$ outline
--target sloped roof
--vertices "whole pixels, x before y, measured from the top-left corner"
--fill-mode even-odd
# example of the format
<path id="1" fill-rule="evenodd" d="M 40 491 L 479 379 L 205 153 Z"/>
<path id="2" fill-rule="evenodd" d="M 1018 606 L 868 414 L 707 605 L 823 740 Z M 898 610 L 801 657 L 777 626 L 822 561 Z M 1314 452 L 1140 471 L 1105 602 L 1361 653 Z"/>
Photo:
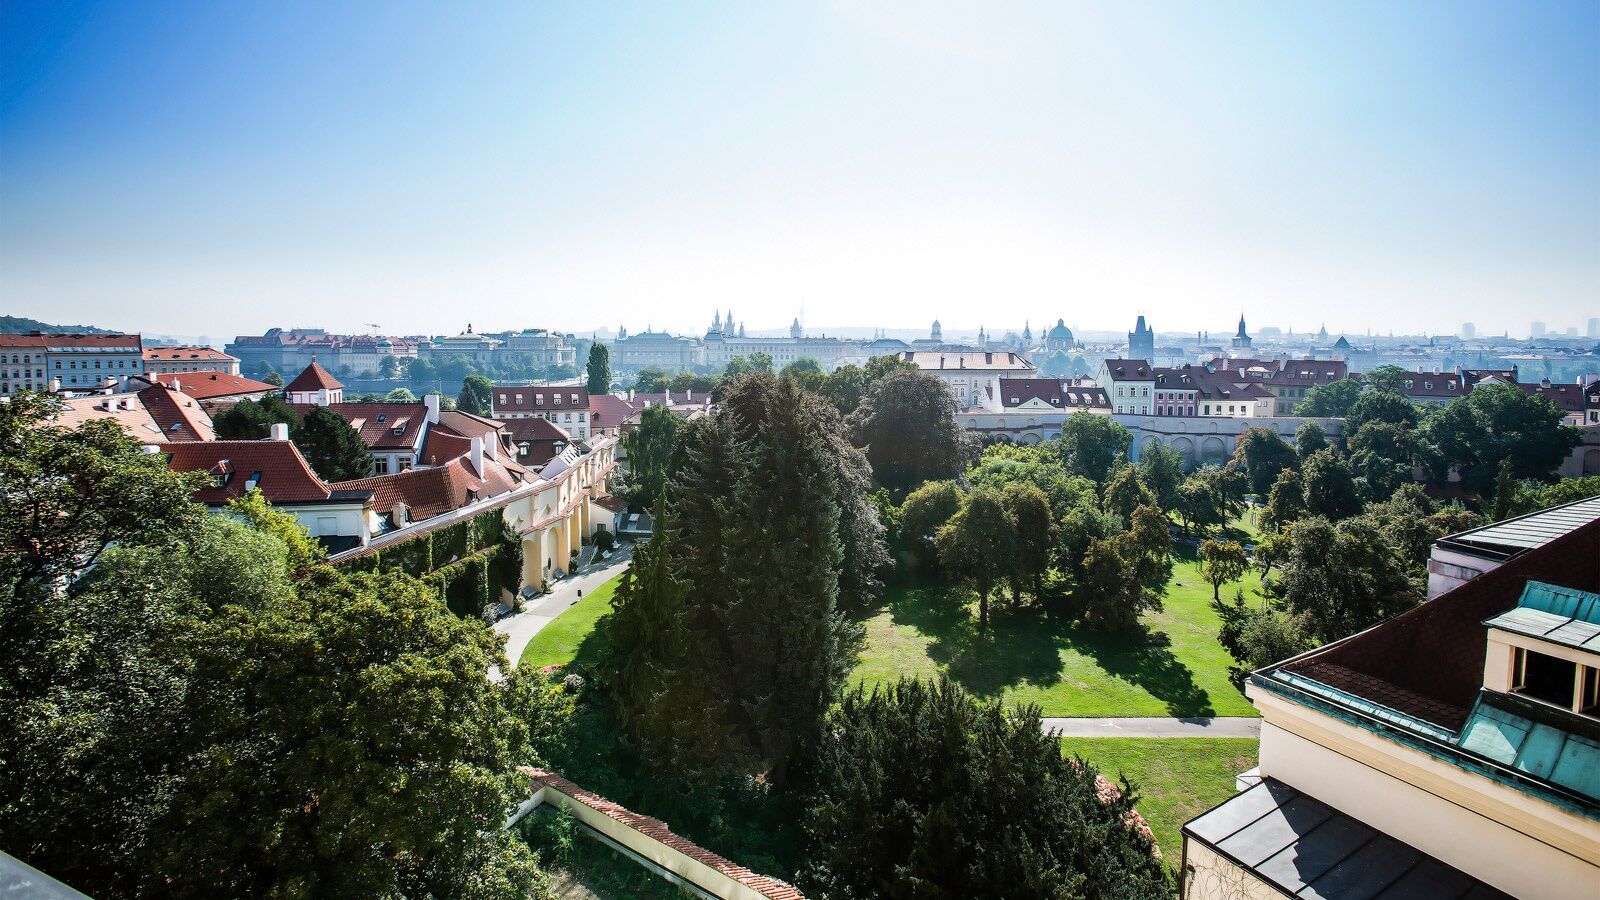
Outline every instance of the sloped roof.
<path id="1" fill-rule="evenodd" d="M 1576 383 L 1555 384 L 1535 383 L 1519 383 L 1518 386 L 1528 393 L 1545 398 L 1566 413 L 1581 412 L 1584 408 L 1584 388 Z"/>
<path id="2" fill-rule="evenodd" d="M 270 503 L 281 504 L 327 501 L 333 494 L 333 488 L 318 477 L 292 442 L 268 440 L 226 440 L 216 441 L 161 444 L 158 449 L 167 456 L 169 469 L 184 472 L 204 472 L 215 476 L 219 482 L 195 492 L 194 500 L 211 505 L 220 505 L 243 496 L 252 485 L 259 488 Z"/>
<path id="3" fill-rule="evenodd" d="M 1112 378 L 1118 380 L 1146 380 L 1152 377 L 1152 372 L 1149 362 L 1143 359 L 1108 358 L 1102 362 Z"/>
<path id="4" fill-rule="evenodd" d="M 427 408 L 423 403 L 352 402 L 327 404 L 326 408 L 342 417 L 357 431 L 370 450 L 404 450 L 415 446 L 419 431 L 426 426 Z M 315 404 L 290 404 L 302 417 L 314 408 Z"/>
<path id="5" fill-rule="evenodd" d="M 1359 897 L 1374 900 L 1510 900 L 1508 895 L 1278 780 L 1267 778 L 1186 824 L 1182 831 L 1291 897 Z"/>
<path id="6" fill-rule="evenodd" d="M 373 509 L 380 513 L 390 513 L 396 502 L 404 502 L 413 521 L 419 521 L 449 512 L 481 500 L 507 493 L 533 480 L 522 466 L 485 457 L 484 473 L 475 472 L 466 456 L 458 456 L 439 466 L 411 469 L 398 473 L 336 483 L 332 487 L 339 490 L 367 490 L 373 492 Z"/>
<path id="7" fill-rule="evenodd" d="M 635 417 L 644 406 L 631 404 L 624 398 L 609 394 L 592 394 L 589 399 L 590 423 L 591 428 L 615 428 Z"/>
<path id="8" fill-rule="evenodd" d="M 147 360 L 170 361 L 235 361 L 235 358 L 214 348 L 197 346 L 145 346 L 143 350 L 143 358 Z"/>
<path id="9" fill-rule="evenodd" d="M 343 387 L 329 372 L 313 360 L 284 389 L 289 392 L 313 392 L 324 389 L 328 390 L 339 389 Z"/>
<path id="10" fill-rule="evenodd" d="M 279 390 L 275 385 L 223 372 L 189 372 L 191 373 L 163 374 L 147 376 L 157 383 L 180 390 L 186 395 L 202 400 L 248 395 L 272 393 Z"/>
<path id="11" fill-rule="evenodd" d="M 591 397 L 585 387 L 576 385 L 495 385 L 491 391 L 491 404 L 495 414 L 543 412 L 554 410 L 571 411 L 588 409 Z"/>
<path id="12" fill-rule="evenodd" d="M 137 396 L 143 402 L 152 418 L 161 429 L 167 440 L 198 441 L 208 442 L 216 439 L 210 418 L 200 406 L 198 399 L 162 386 L 157 385 L 138 391 Z"/>
<path id="13" fill-rule="evenodd" d="M 1252 681 L 1270 687 L 1279 671 L 1300 675 L 1453 731 L 1463 724 L 1482 684 L 1487 635 L 1483 622 L 1515 607 L 1530 579 L 1585 591 L 1600 590 L 1600 520 L 1593 519 L 1519 554 L 1495 569 L 1368 630 L 1253 674 Z"/>

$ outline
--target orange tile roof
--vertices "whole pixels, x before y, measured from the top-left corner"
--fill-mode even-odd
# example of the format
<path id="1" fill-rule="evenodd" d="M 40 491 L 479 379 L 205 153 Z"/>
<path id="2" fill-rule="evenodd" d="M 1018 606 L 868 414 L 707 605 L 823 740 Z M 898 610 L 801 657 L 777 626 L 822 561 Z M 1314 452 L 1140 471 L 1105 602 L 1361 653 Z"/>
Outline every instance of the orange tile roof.
<path id="1" fill-rule="evenodd" d="M 372 450 L 404 450 L 415 446 L 418 434 L 426 422 L 427 408 L 423 403 L 352 402 L 327 404 L 327 408 L 344 418 L 357 430 L 365 444 Z M 302 416 L 310 411 L 315 404 L 290 404 Z"/>
<path id="2" fill-rule="evenodd" d="M 161 444 L 159 449 L 167 455 L 169 467 L 175 471 L 211 473 L 223 482 L 203 488 L 194 494 L 196 501 L 212 505 L 220 505 L 244 495 L 253 479 L 269 501 L 275 503 L 303 503 L 329 500 L 333 489 L 318 477 L 292 442 L 268 440 L 227 440 L 217 441 Z"/>
<path id="3" fill-rule="evenodd" d="M 368 490 L 373 492 L 373 509 L 380 513 L 389 513 L 397 502 L 404 502 L 413 522 L 444 514 L 478 501 L 508 493 L 532 480 L 524 467 L 485 457 L 484 473 L 476 473 L 465 456 L 458 456 L 438 466 L 410 469 L 403 472 L 336 483 L 331 486 L 336 490 Z"/>
<path id="4" fill-rule="evenodd" d="M 184 394 L 202 400 L 236 396 L 272 393 L 280 390 L 274 385 L 223 372 L 191 372 L 147 376 L 162 385 L 169 387 L 177 386 Z"/>
<path id="5" fill-rule="evenodd" d="M 518 769 L 537 787 L 549 787 L 633 830 L 681 853 L 738 882 L 770 900 L 804 900 L 804 896 L 794 886 L 775 878 L 755 873 L 695 844 L 672 832 L 669 826 L 661 820 L 631 811 L 616 803 L 584 789 L 556 773 L 524 766 Z"/>
<path id="6" fill-rule="evenodd" d="M 285 390 L 291 392 L 312 392 L 325 389 L 338 389 L 344 387 L 329 372 L 313 360 L 307 366 L 301 373 L 286 386 Z"/>

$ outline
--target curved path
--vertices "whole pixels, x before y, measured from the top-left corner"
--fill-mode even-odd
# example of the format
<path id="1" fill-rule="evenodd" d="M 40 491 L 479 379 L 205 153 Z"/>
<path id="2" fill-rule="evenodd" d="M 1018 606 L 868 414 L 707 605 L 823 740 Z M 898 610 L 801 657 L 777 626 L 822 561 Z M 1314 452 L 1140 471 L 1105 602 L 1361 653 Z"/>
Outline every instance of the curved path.
<path id="1" fill-rule="evenodd" d="M 1055 732 L 1061 737 L 1088 738 L 1122 737 L 1127 738 L 1172 738 L 1195 737 L 1236 738 L 1259 738 L 1261 719 L 1256 717 L 1194 717 L 1176 718 L 1154 717 L 1100 718 L 1048 717 L 1042 719 L 1042 728 L 1046 733 Z"/>
<path id="2" fill-rule="evenodd" d="M 493 629 L 506 637 L 506 655 L 510 667 L 515 668 L 524 649 L 532 638 L 551 621 L 578 601 L 580 591 L 591 591 L 618 574 L 631 562 L 632 544 L 624 543 L 609 559 L 592 562 L 579 570 L 579 574 L 562 579 L 553 586 L 551 593 L 534 598 L 528 602 L 524 611 L 501 619 L 493 624 Z M 498 667 L 492 667 L 490 673 L 491 680 L 499 681 L 501 677 Z"/>

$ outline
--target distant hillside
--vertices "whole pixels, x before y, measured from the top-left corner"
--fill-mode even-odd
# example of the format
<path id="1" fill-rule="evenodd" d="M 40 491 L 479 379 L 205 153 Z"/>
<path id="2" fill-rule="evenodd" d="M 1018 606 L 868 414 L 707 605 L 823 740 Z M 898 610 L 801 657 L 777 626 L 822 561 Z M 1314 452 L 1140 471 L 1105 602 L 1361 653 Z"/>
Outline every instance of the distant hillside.
<path id="1" fill-rule="evenodd" d="M 0 317 L 0 334 L 18 334 L 39 331 L 49 333 L 74 333 L 105 334 L 118 333 L 111 330 L 85 325 L 53 325 L 29 318 L 6 315 Z"/>

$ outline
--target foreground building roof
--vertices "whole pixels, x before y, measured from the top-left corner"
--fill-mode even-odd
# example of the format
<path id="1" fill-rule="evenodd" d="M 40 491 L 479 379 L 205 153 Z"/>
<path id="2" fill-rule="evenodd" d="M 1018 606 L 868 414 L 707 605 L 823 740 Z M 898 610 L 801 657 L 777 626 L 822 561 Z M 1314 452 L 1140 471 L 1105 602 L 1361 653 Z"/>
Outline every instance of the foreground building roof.
<path id="1" fill-rule="evenodd" d="M 255 397 L 277 392 L 279 388 L 267 383 L 223 372 L 210 371 L 152 375 L 147 377 L 157 383 L 200 400 L 214 400 L 232 397 Z"/>
<path id="2" fill-rule="evenodd" d="M 244 496 L 251 488 L 259 488 L 269 502 L 281 505 L 360 499 L 370 494 L 363 492 L 338 491 L 318 477 L 293 443 L 286 440 L 226 440 L 158 445 L 158 451 L 166 455 L 170 468 L 176 471 L 208 473 L 213 479 L 212 483 L 196 492 L 195 500 L 208 505 L 221 505 Z"/>

